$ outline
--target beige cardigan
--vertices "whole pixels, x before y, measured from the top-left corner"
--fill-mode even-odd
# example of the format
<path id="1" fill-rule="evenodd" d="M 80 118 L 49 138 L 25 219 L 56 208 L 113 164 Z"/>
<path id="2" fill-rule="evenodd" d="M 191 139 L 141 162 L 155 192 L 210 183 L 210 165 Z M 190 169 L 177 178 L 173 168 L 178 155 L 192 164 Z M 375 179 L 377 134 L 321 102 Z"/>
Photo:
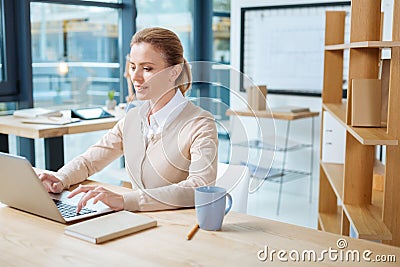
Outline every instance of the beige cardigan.
<path id="1" fill-rule="evenodd" d="M 139 115 L 141 107 L 131 109 L 124 118 L 99 141 L 88 149 L 85 153 L 75 158 L 63 167 L 55 174 L 63 183 L 66 188 L 73 184 L 79 183 L 95 173 L 101 170 L 114 160 L 124 154 L 126 168 L 132 183 L 133 191 L 123 195 L 124 201 L 124 209 L 134 211 L 138 210 L 143 211 L 171 209 L 182 207 L 194 207 L 194 188 L 200 186 L 214 184 L 216 179 L 218 140 L 216 127 L 214 119 L 210 113 L 189 102 L 176 119 L 164 128 L 163 132 L 148 142 L 147 149 L 142 131 L 145 118 Z"/>

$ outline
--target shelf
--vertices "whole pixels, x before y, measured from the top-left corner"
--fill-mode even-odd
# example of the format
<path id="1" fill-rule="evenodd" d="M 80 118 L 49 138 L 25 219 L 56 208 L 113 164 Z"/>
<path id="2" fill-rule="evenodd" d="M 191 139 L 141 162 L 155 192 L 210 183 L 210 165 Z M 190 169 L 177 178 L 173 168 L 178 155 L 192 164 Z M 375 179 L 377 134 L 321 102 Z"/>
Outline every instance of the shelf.
<path id="1" fill-rule="evenodd" d="M 247 164 L 242 162 L 241 165 L 244 165 L 248 167 L 251 175 L 253 178 L 260 179 L 264 179 L 264 180 L 276 183 L 280 183 L 280 182 L 284 183 L 296 180 L 310 175 L 310 172 L 301 171 L 295 170 L 271 168 L 270 169 L 259 167 L 255 165 L 251 164 Z"/>
<path id="2" fill-rule="evenodd" d="M 346 101 L 339 104 L 324 103 L 323 108 L 328 111 L 346 128 L 348 132 L 362 144 L 365 145 L 398 145 L 398 140 L 395 138 L 387 134 L 386 128 L 359 127 L 354 127 L 347 125 L 345 121 L 346 113 Z"/>
<path id="3" fill-rule="evenodd" d="M 343 199 L 343 189 L 344 169 L 344 165 L 342 164 L 337 164 L 320 162 L 321 165 L 336 195 L 339 199 Z"/>
<path id="4" fill-rule="evenodd" d="M 326 45 L 324 50 L 340 50 L 354 48 L 385 48 L 400 47 L 400 42 L 396 41 L 365 41 L 363 42 L 356 42 L 345 44 Z"/>
<path id="5" fill-rule="evenodd" d="M 392 235 L 388 228 L 383 222 L 381 218 L 382 217 L 381 212 L 380 214 L 381 209 L 375 205 L 356 205 L 344 204 L 344 210 L 347 215 L 349 220 L 353 226 L 358 236 L 358 238 L 374 240 L 392 240 Z"/>
<path id="6" fill-rule="evenodd" d="M 331 113 L 335 118 L 337 120 L 345 127 L 347 126 L 345 122 L 346 120 L 346 102 L 343 102 L 339 104 L 325 103 L 323 104 L 323 108 Z"/>
<path id="7" fill-rule="evenodd" d="M 337 206 L 337 212 L 335 213 L 330 213 L 320 212 L 318 218 L 321 228 L 321 230 L 328 232 L 337 234 L 341 234 L 341 210 L 342 210 L 341 206 Z"/>
<path id="8" fill-rule="evenodd" d="M 282 179 L 282 183 L 290 182 L 308 176 L 312 174 L 309 172 L 294 170 L 290 170 L 286 169 L 282 172 L 284 172 Z M 267 181 L 275 183 L 280 183 L 281 181 L 281 176 L 275 176 L 267 179 Z"/>
<path id="9" fill-rule="evenodd" d="M 281 140 L 277 138 L 276 140 L 276 144 L 274 145 L 263 142 L 259 140 L 252 140 L 235 143 L 232 145 L 237 146 L 246 147 L 256 149 L 263 149 L 273 151 L 285 152 L 286 151 L 293 151 L 298 150 L 304 148 L 311 147 L 311 144 L 303 144 L 290 140 L 288 140 L 287 148 L 285 150 L 284 144 L 284 140 Z"/>

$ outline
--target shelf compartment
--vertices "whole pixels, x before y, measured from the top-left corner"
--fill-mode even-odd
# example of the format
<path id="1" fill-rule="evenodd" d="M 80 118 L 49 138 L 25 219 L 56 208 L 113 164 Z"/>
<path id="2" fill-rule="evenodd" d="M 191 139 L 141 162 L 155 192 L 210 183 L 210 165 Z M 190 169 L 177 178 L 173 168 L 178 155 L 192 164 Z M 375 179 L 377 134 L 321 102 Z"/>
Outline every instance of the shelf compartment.
<path id="1" fill-rule="evenodd" d="M 400 42 L 396 41 L 364 41 L 362 42 L 355 42 L 344 44 L 327 45 L 325 46 L 325 50 L 341 50 L 348 49 L 353 48 L 351 49 L 362 48 L 385 48 L 400 47 Z"/>
<path id="2" fill-rule="evenodd" d="M 398 140 L 395 138 L 387 134 L 386 128 L 381 128 L 359 127 L 353 127 L 346 124 L 346 102 L 343 102 L 339 104 L 325 103 L 323 104 L 323 108 L 328 111 L 346 128 L 349 133 L 363 145 L 398 145 Z"/>
<path id="3" fill-rule="evenodd" d="M 236 146 L 246 147 L 254 149 L 263 149 L 273 151 L 285 152 L 286 151 L 293 151 L 298 150 L 303 148 L 307 148 L 313 146 L 310 144 L 304 144 L 300 143 L 290 140 L 288 140 L 287 148 L 285 149 L 284 145 L 284 141 L 280 140 L 275 140 L 277 141 L 275 145 L 270 144 L 262 141 L 254 139 L 254 140 L 245 141 L 237 143 L 232 144 Z"/>
<path id="4" fill-rule="evenodd" d="M 391 240 L 392 236 L 391 232 L 383 222 L 381 218 L 382 216 L 380 212 L 381 210 L 378 206 L 374 205 L 364 205 L 344 204 L 344 210 L 349 220 L 353 226 L 359 238 L 363 239 L 376 240 Z"/>
<path id="5" fill-rule="evenodd" d="M 341 214 L 342 208 L 341 206 L 337 206 L 337 211 L 336 213 L 332 213 L 320 212 L 318 218 L 321 228 L 321 230 L 328 232 L 337 234 L 341 234 Z"/>
<path id="6" fill-rule="evenodd" d="M 321 165 L 336 195 L 339 199 L 343 199 L 343 189 L 344 169 L 344 165 L 342 164 L 337 164 L 320 162 Z"/>

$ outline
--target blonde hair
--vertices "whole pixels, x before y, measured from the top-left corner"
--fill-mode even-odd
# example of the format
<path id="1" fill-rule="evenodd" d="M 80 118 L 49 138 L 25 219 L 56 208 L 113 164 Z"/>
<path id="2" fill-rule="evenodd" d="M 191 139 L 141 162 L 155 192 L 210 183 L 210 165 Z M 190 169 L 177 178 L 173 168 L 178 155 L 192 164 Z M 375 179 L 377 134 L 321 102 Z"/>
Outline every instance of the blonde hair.
<path id="1" fill-rule="evenodd" d="M 181 42 L 176 34 L 170 30 L 158 27 L 152 27 L 143 29 L 133 35 L 130 45 L 131 47 L 135 44 L 140 43 L 148 43 L 152 45 L 162 53 L 168 65 L 172 66 L 180 64 L 182 65 L 182 71 L 179 76 L 176 80 L 175 83 L 183 95 L 190 89 L 192 82 L 192 76 L 190 67 L 187 61 L 183 56 L 183 48 Z"/>

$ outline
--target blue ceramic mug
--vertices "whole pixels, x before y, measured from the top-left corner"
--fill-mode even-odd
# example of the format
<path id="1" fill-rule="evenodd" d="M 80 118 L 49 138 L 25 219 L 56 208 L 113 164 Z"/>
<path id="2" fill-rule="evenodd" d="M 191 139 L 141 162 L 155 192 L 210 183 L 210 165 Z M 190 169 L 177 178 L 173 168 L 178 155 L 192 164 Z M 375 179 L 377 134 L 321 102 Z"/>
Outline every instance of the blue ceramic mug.
<path id="1" fill-rule="evenodd" d="M 195 204 L 198 223 L 200 228 L 206 230 L 216 231 L 221 229 L 223 220 L 225 215 L 229 212 L 232 206 L 232 198 L 230 194 L 226 192 L 225 188 L 214 186 L 204 186 L 196 188 L 195 193 Z M 228 199 L 228 205 L 226 208 L 226 199 Z"/>

